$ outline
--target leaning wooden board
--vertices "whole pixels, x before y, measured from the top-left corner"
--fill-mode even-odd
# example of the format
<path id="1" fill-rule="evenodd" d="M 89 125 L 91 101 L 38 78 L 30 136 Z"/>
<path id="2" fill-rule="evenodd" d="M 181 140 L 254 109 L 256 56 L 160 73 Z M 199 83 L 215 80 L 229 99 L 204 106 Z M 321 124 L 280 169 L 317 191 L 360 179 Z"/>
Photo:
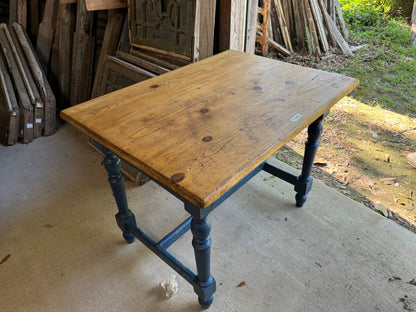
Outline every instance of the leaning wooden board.
<path id="1" fill-rule="evenodd" d="M 22 137 L 23 143 L 29 143 L 33 141 L 33 133 L 34 135 L 33 127 L 34 121 L 33 108 L 28 95 L 20 72 L 19 72 L 17 64 L 11 47 L 8 38 L 10 35 L 6 24 L 0 24 L 0 44 L 2 48 L 11 76 L 13 79 L 17 97 L 20 111 L 20 134 Z"/>
<path id="2" fill-rule="evenodd" d="M 32 75 L 24 55 L 22 48 L 15 32 L 12 27 L 8 27 L 10 36 L 8 36 L 9 42 L 11 46 L 13 54 L 16 56 L 15 59 L 20 73 L 26 89 L 28 95 L 33 108 L 34 114 L 34 138 L 42 136 L 44 124 L 44 105 L 35 82 Z"/>
<path id="3" fill-rule="evenodd" d="M 298 133 L 317 119 L 358 85 L 358 80 L 337 74 L 298 66 L 236 51 L 228 51 L 209 58 L 62 111 L 61 116 L 100 143 L 141 170 L 201 209 L 208 207 L 248 175 Z"/>
<path id="4" fill-rule="evenodd" d="M 17 143 L 19 131 L 19 127 L 20 113 L 17 102 L 10 75 L 9 75 L 7 66 L 4 61 L 2 53 L 0 50 L 0 143 L 7 145 L 12 145 Z"/>
<path id="5" fill-rule="evenodd" d="M 56 100 L 52 90 L 47 79 L 46 75 L 41 68 L 40 63 L 30 42 L 25 32 L 19 24 L 15 23 L 12 26 L 15 31 L 23 50 L 29 67 L 39 91 L 42 100 L 44 104 L 44 126 L 43 135 L 47 136 L 55 133 L 56 127 Z"/>

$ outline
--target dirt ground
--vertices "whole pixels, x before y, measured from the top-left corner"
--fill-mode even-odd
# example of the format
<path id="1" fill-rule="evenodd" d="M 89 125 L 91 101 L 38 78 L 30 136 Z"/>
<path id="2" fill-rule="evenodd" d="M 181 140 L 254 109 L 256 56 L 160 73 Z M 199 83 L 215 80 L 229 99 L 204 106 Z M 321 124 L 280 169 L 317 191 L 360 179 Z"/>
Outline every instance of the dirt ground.
<path id="1" fill-rule="evenodd" d="M 334 106 L 324 122 L 324 130 L 321 140 L 321 145 L 318 151 L 312 175 L 328 185 L 337 189 L 344 194 L 402 225 L 412 231 L 416 233 L 416 224 L 415 181 L 416 169 L 409 165 L 406 158 L 407 153 L 416 151 L 416 119 L 377 107 L 372 107 L 348 97 L 346 97 Z M 300 169 L 302 164 L 303 149 L 307 134 L 306 129 L 296 137 L 276 154 L 277 158 L 291 165 Z M 322 61 L 314 58 L 298 57 L 284 60 L 297 64 L 317 68 L 322 68 L 330 62 L 342 62 L 342 56 Z"/>

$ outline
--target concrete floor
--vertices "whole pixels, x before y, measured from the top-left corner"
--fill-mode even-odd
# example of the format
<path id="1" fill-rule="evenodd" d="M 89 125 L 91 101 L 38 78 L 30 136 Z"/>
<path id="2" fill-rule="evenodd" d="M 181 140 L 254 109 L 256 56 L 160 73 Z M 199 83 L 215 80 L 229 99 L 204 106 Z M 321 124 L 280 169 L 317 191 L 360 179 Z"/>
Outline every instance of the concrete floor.
<path id="1" fill-rule="evenodd" d="M 114 219 L 116 209 L 99 155 L 88 146 L 86 137 L 69 125 L 64 125 L 55 136 L 37 139 L 31 144 L 0 148 L 0 262 L 0 312 L 25 311 L 200 311 L 199 305 L 191 287 L 179 276 L 180 291 L 170 299 L 166 299 L 158 284 L 174 272 L 139 242 L 129 245 L 124 242 Z M 303 209 L 295 208 L 293 187 L 266 174 L 260 173 L 211 214 L 213 247 L 212 252 L 212 273 L 217 281 L 217 290 L 210 311 L 367 311 L 416 311 L 416 288 L 411 281 L 416 278 L 416 235 L 317 181 Z M 150 182 L 139 188 L 127 182 L 130 208 L 135 212 L 139 225 L 154 237 L 161 237 L 187 216 L 180 203 L 154 183 Z M 189 232 L 170 249 L 186 264 L 193 268 L 193 252 Z M 236 286 L 245 281 L 244 287 Z"/>

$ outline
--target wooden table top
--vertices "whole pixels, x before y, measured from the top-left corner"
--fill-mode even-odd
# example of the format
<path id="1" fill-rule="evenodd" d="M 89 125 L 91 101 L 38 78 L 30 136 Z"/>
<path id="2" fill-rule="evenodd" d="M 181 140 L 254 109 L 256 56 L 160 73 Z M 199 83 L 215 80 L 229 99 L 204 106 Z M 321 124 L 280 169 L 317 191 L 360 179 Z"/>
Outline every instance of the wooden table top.
<path id="1" fill-rule="evenodd" d="M 61 117 L 77 127 L 97 141 L 200 208 L 207 207 L 273 154 L 294 136 L 325 112 L 358 85 L 358 80 L 337 74 L 297 66 L 278 61 L 234 51 L 227 51 L 212 57 L 67 109 L 61 112 Z"/>

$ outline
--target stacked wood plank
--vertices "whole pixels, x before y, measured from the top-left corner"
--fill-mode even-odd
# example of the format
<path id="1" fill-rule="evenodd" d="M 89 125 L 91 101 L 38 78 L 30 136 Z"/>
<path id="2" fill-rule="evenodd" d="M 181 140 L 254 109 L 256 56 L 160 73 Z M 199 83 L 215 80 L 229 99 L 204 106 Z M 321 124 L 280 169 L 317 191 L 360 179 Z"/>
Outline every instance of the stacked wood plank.
<path id="1" fill-rule="evenodd" d="M 301 51 L 316 55 L 320 55 L 328 53 L 331 48 L 338 48 L 346 55 L 351 56 L 352 52 L 346 40 L 348 37 L 348 32 L 343 17 L 339 0 L 260 0 L 263 17 L 265 8 L 270 10 L 270 24 L 262 26 L 262 29 L 269 27 L 270 32 L 267 44 L 273 46 L 282 54 L 286 56 L 294 51 Z M 258 36 L 264 41 L 263 35 L 264 31 Z M 264 56 L 264 42 L 261 46 Z"/>
<path id="2" fill-rule="evenodd" d="M 55 133 L 56 101 L 41 65 L 27 36 L 22 27 L 16 23 L 9 27 L 4 23 L 0 25 L 0 45 L 1 49 L 0 56 L 0 118 L 1 122 L 0 129 L 0 138 L 3 144 L 10 145 L 14 144 L 19 140 L 23 143 L 30 143 L 34 138 Z"/>

